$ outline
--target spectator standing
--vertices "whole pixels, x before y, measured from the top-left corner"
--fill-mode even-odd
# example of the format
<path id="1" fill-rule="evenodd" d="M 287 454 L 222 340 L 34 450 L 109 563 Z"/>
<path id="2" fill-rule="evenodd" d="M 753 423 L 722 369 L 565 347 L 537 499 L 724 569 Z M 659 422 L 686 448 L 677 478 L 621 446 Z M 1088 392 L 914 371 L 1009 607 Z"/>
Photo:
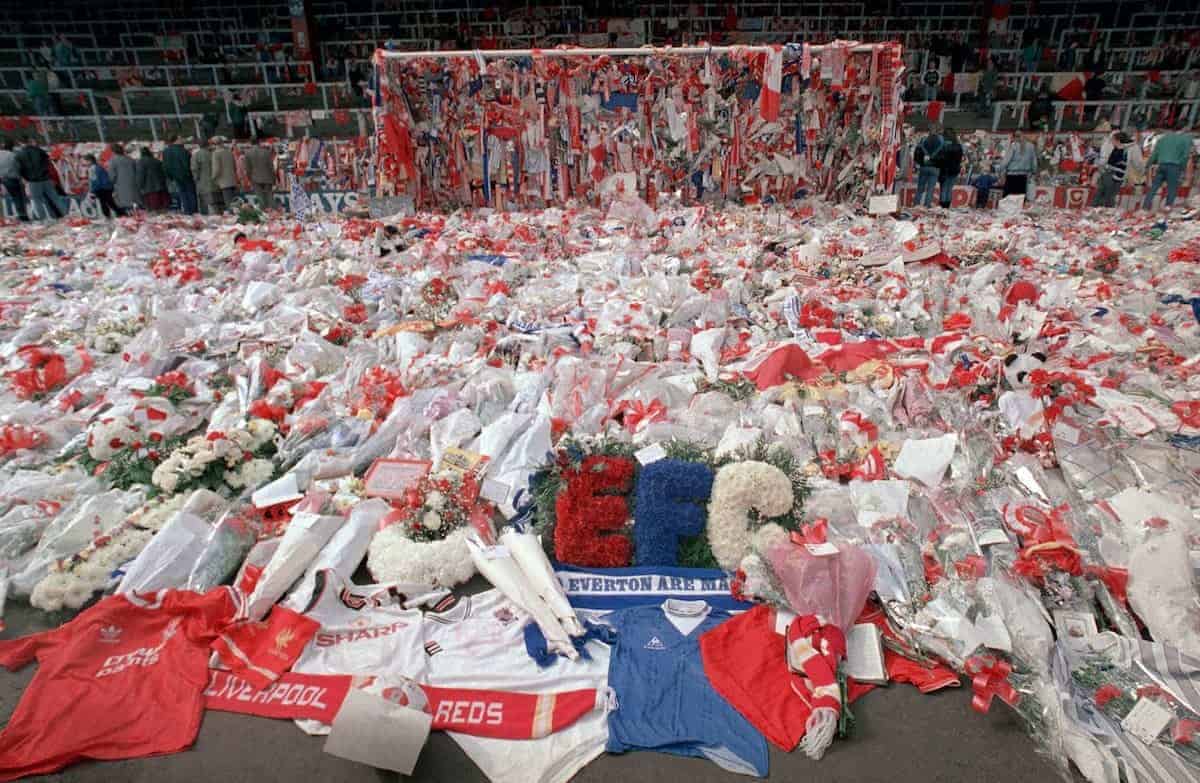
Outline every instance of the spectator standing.
<path id="1" fill-rule="evenodd" d="M 235 139 L 244 139 L 248 137 L 248 115 L 241 96 L 236 94 L 232 99 L 229 105 L 229 115 Z"/>
<path id="2" fill-rule="evenodd" d="M 971 185 L 976 190 L 975 207 L 982 209 L 987 207 L 990 191 L 998 184 L 998 179 L 995 175 L 994 167 L 989 167 L 989 170 L 985 173 L 977 175 L 971 180 Z"/>
<path id="3" fill-rule="evenodd" d="M 269 143 L 265 139 L 245 151 L 244 158 L 247 175 L 250 180 L 261 210 L 274 209 L 275 170 L 274 154 Z"/>
<path id="4" fill-rule="evenodd" d="M 896 169 L 898 173 L 893 184 L 893 193 L 899 193 L 902 185 L 902 181 L 907 180 L 907 174 L 913 170 L 913 156 L 914 148 L 910 141 L 913 133 L 908 125 L 902 125 L 900 132 L 900 139 L 897 146 L 896 159 Z"/>
<path id="5" fill-rule="evenodd" d="M 1041 52 L 1040 40 L 1034 37 L 1022 49 L 1021 55 L 1025 73 L 1033 73 L 1037 71 L 1040 62 Z"/>
<path id="6" fill-rule="evenodd" d="M 202 129 L 202 138 L 207 140 L 214 137 L 219 126 L 219 119 L 216 113 L 210 111 L 203 114 L 201 119 Z"/>
<path id="7" fill-rule="evenodd" d="M 52 112 L 52 105 L 50 101 L 48 77 L 45 69 L 36 69 L 25 83 L 26 94 L 32 103 L 36 116 L 50 116 Z"/>
<path id="8" fill-rule="evenodd" d="M 126 155 L 121 144 L 112 144 L 112 150 L 113 154 L 108 163 L 107 169 L 113 187 L 115 203 L 125 210 L 141 205 L 137 176 L 136 166 L 133 160 Z"/>
<path id="9" fill-rule="evenodd" d="M 1179 120 L 1175 131 L 1164 134 L 1156 143 L 1147 165 L 1153 172 L 1150 186 L 1147 189 L 1142 205 L 1145 210 L 1151 209 L 1154 197 L 1161 185 L 1166 185 L 1165 205 L 1169 210 L 1174 204 L 1180 181 L 1192 151 L 1193 143 L 1191 135 L 1182 131 L 1183 120 Z"/>
<path id="10" fill-rule="evenodd" d="M 21 176 L 29 185 L 30 200 L 36 206 L 42 206 L 53 219 L 60 219 L 64 214 L 52 181 L 51 169 L 53 164 L 45 150 L 39 147 L 33 139 L 28 138 L 16 156 Z"/>
<path id="11" fill-rule="evenodd" d="M 1029 108 L 1029 119 L 1030 129 L 1045 131 L 1049 129 L 1049 123 L 1054 111 L 1053 103 L 1047 82 L 1043 82 Z"/>
<path id="12" fill-rule="evenodd" d="M 939 189 L 939 198 L 941 207 L 947 209 L 951 206 L 953 190 L 961 173 L 963 154 L 963 149 L 952 129 L 947 129 L 944 133 L 944 144 L 937 158 L 939 173 L 938 177 Z"/>
<path id="13" fill-rule="evenodd" d="M 136 170 L 138 187 L 142 203 L 148 211 L 159 212 L 166 210 L 169 206 L 170 202 L 167 186 L 167 180 L 162 163 L 154 155 L 150 147 L 142 147 L 140 156 L 136 162 Z"/>
<path id="14" fill-rule="evenodd" d="M 53 63 L 53 50 L 48 39 L 42 43 L 38 50 L 38 57 L 36 58 L 41 67 L 48 68 L 52 67 Z"/>
<path id="15" fill-rule="evenodd" d="M 1033 143 L 1027 139 L 1021 129 L 1013 131 L 1012 141 L 1001 163 L 1001 170 L 1004 176 L 1004 196 L 1021 194 L 1028 197 L 1033 185 L 1033 178 L 1037 168 L 1037 152 Z"/>
<path id="16" fill-rule="evenodd" d="M 938 164 L 939 156 L 944 145 L 944 141 L 937 126 L 933 126 L 930 133 L 918 144 L 914 154 L 914 160 L 918 167 L 918 178 L 916 195 L 914 205 L 919 206 L 930 207 L 932 203 L 934 185 L 937 183 L 940 171 Z"/>
<path id="17" fill-rule="evenodd" d="M 200 209 L 203 214 L 216 214 L 221 211 L 219 204 L 219 194 L 215 186 L 212 175 L 212 156 L 208 139 L 202 139 L 191 157 L 190 166 L 192 176 L 195 183 Z"/>
<path id="18" fill-rule="evenodd" d="M 928 66 L 923 75 L 924 93 L 925 101 L 935 101 L 938 97 L 938 90 L 941 78 L 936 56 L 931 56 Z"/>
<path id="19" fill-rule="evenodd" d="M 65 35 L 60 33 L 57 37 L 53 49 L 54 65 L 56 69 L 75 67 L 79 62 L 79 55 L 77 50 L 70 42 Z"/>
<path id="20" fill-rule="evenodd" d="M 163 168 L 168 179 L 173 184 L 178 195 L 181 211 L 185 214 L 195 214 L 197 210 L 197 194 L 196 185 L 191 169 L 189 153 L 180 141 L 179 137 L 175 135 L 170 138 L 169 143 L 163 154 Z"/>
<path id="21" fill-rule="evenodd" d="M 1116 199 L 1125 180 L 1130 159 L 1129 150 L 1132 145 L 1132 138 L 1122 132 L 1114 132 L 1112 139 L 1111 148 L 1108 155 L 1104 158 L 1092 207 L 1116 207 Z"/>
<path id="22" fill-rule="evenodd" d="M 229 143 L 219 140 L 212 152 L 212 177 L 215 189 L 220 192 L 224 208 L 229 209 L 238 194 L 235 161 Z"/>
<path id="23" fill-rule="evenodd" d="M 113 195 L 113 185 L 108 173 L 98 162 L 94 155 L 88 154 L 83 157 L 88 164 L 89 190 L 91 194 L 95 196 L 99 203 L 103 216 L 110 219 L 114 216 L 124 216 L 127 212 L 116 204 Z"/>
<path id="24" fill-rule="evenodd" d="M 14 150 L 14 142 L 10 139 L 5 139 L 0 147 L 0 181 L 13 203 L 15 213 L 20 221 L 29 222 L 24 186 L 21 179 L 20 167 L 18 159 Z"/>
<path id="25" fill-rule="evenodd" d="M 977 107 L 979 116 L 986 116 L 991 113 L 991 109 L 995 96 L 998 78 L 998 66 L 994 57 L 989 57 L 985 70 L 980 74 L 977 96 Z"/>

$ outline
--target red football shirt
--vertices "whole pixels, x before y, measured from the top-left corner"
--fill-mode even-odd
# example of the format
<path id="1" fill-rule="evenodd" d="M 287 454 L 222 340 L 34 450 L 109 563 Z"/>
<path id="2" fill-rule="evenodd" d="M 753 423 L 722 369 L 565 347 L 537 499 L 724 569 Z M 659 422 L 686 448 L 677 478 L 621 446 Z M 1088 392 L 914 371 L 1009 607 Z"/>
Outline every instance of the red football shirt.
<path id="1" fill-rule="evenodd" d="M 82 759 L 119 759 L 165 754 L 187 749 L 196 738 L 204 707 L 203 693 L 208 681 L 209 645 L 238 614 L 239 604 L 232 589 L 223 587 L 202 594 L 185 591 L 166 591 L 142 596 L 118 595 L 105 598 L 60 628 L 0 643 L 0 665 L 15 670 L 36 659 L 40 667 L 0 737 L 0 781 L 53 772 Z"/>

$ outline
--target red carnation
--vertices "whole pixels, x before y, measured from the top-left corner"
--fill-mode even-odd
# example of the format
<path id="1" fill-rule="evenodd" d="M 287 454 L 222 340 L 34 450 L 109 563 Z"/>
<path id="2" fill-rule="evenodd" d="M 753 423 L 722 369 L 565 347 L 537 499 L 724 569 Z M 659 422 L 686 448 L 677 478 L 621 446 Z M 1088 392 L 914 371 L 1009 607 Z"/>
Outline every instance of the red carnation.
<path id="1" fill-rule="evenodd" d="M 1113 699 L 1121 697 L 1123 693 L 1121 689 L 1115 685 L 1111 684 L 1107 684 L 1096 690 L 1094 696 L 1094 700 L 1097 706 L 1102 709 Z"/>

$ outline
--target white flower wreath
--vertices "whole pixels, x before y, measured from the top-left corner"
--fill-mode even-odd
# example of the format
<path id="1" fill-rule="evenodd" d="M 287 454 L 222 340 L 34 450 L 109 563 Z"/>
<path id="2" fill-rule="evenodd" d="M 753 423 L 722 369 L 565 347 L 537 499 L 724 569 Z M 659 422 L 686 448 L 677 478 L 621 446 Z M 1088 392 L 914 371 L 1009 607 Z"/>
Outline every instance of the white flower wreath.
<path id="1" fill-rule="evenodd" d="M 74 557 L 59 563 L 35 586 L 30 596 L 30 605 L 45 611 L 56 611 L 64 608 L 79 609 L 97 592 L 105 588 L 117 568 L 133 559 L 142 551 L 165 522 L 184 506 L 187 495 L 181 494 L 166 500 L 146 505 L 129 517 L 107 537 L 87 547 Z"/>
<path id="2" fill-rule="evenodd" d="M 476 570 L 466 543 L 469 526 L 454 530 L 443 539 L 426 542 L 415 541 L 405 535 L 402 525 L 390 525 L 377 532 L 369 547 L 367 564 L 372 577 L 379 582 L 398 581 L 432 585 L 449 588 L 467 581 L 475 574 Z"/>
<path id="3" fill-rule="evenodd" d="M 714 557 L 722 568 L 728 571 L 736 570 L 744 557 L 752 551 L 749 511 L 753 508 L 766 517 L 780 516 L 792 508 L 794 497 L 791 483 L 787 475 L 777 467 L 764 462 L 746 461 L 725 465 L 716 474 L 710 500 L 707 532 Z"/>

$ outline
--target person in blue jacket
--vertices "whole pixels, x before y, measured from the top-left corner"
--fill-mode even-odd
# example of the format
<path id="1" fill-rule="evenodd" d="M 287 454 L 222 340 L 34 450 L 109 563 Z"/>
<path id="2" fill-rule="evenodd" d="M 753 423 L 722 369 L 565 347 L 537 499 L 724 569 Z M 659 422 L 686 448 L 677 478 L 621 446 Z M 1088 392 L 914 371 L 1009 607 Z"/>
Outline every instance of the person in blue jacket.
<path id="1" fill-rule="evenodd" d="M 89 187 L 90 192 L 95 196 L 100 205 L 103 215 L 110 220 L 114 214 L 118 216 L 125 216 L 126 211 L 115 203 L 113 192 L 113 185 L 106 169 L 99 164 L 95 156 L 87 153 L 84 158 L 88 165 Z"/>

